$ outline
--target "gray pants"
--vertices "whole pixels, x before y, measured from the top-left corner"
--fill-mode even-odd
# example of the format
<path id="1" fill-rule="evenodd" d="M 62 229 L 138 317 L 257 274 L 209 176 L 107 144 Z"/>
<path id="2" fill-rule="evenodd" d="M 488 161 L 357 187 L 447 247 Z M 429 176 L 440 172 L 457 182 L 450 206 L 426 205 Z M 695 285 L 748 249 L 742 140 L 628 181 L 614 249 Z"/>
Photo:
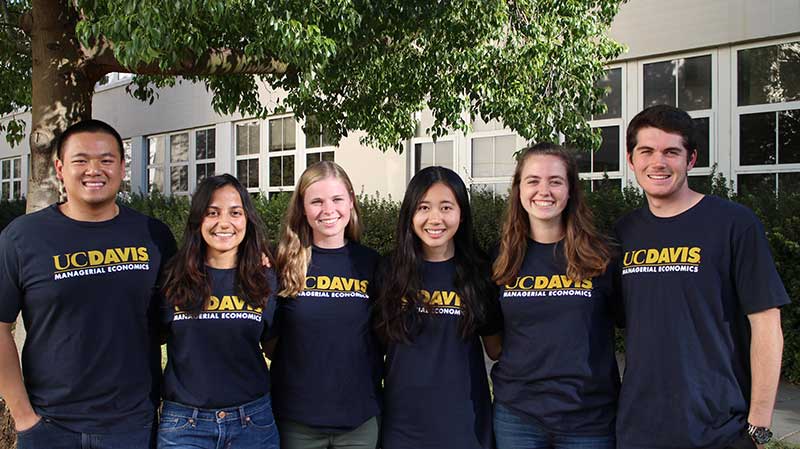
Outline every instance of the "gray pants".
<path id="1" fill-rule="evenodd" d="M 281 449 L 376 449 L 379 435 L 379 422 L 377 417 L 372 417 L 357 428 L 345 433 L 332 433 L 323 431 L 292 421 L 282 420 L 277 422 L 280 438 Z"/>

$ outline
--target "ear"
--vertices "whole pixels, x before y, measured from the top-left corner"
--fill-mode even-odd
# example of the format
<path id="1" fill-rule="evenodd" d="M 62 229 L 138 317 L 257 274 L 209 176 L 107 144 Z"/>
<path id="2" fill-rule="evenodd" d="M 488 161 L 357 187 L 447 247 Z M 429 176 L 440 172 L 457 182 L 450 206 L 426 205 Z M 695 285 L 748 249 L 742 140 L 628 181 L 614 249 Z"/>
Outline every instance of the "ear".
<path id="1" fill-rule="evenodd" d="M 695 165 L 697 161 L 698 157 L 698 152 L 695 148 L 695 150 L 693 150 L 687 166 L 687 171 L 692 169 Z"/>
<path id="2" fill-rule="evenodd" d="M 631 152 L 626 152 L 626 161 L 631 172 L 634 172 L 634 168 L 632 159 L 633 155 L 633 151 L 629 151 Z"/>
<path id="3" fill-rule="evenodd" d="M 60 159 L 56 158 L 54 161 L 54 164 L 57 178 L 61 181 L 63 182 L 63 163 Z"/>

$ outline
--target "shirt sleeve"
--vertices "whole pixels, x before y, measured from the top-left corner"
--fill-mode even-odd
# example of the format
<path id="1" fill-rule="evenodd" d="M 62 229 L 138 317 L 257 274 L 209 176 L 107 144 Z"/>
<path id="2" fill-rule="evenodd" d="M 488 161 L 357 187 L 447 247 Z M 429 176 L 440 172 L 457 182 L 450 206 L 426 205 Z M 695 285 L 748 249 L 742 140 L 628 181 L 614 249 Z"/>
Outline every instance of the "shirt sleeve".
<path id="1" fill-rule="evenodd" d="M 16 246 L 7 232 L 3 232 L 0 236 L 0 322 L 11 323 L 15 321 L 22 307 L 23 293 L 19 279 L 19 261 Z"/>
<path id="2" fill-rule="evenodd" d="M 759 221 L 754 216 L 754 222 L 747 226 L 745 230 L 735 237 L 732 243 L 733 272 L 734 280 L 740 305 L 746 314 L 750 314 L 788 304 L 790 300 L 775 266 L 765 233 Z"/>

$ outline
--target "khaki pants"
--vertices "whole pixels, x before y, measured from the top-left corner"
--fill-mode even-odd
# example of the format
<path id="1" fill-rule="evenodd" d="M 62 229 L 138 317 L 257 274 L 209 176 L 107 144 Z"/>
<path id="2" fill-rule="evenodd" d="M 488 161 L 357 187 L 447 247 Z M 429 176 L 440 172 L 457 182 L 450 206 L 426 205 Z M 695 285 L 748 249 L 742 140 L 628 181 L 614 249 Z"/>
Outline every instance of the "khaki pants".
<path id="1" fill-rule="evenodd" d="M 373 417 L 352 431 L 340 433 L 333 433 L 319 430 L 296 422 L 284 420 L 278 421 L 281 449 L 376 449 L 379 435 L 379 421 L 377 417 Z"/>

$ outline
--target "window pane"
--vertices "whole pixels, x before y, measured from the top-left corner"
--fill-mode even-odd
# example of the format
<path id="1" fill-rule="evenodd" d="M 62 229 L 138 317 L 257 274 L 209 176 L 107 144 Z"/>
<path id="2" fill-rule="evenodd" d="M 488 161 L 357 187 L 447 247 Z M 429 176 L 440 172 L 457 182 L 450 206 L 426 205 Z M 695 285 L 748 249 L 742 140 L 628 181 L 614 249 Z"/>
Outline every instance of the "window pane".
<path id="1" fill-rule="evenodd" d="M 20 178 L 21 176 L 21 158 L 14 158 L 16 159 L 12 159 L 12 177 L 15 178 Z"/>
<path id="2" fill-rule="evenodd" d="M 2 196 L 0 196 L 3 200 L 8 200 L 10 197 L 11 184 L 9 181 L 5 181 L 3 182 L 2 183 Z"/>
<path id="3" fill-rule="evenodd" d="M 308 167 L 314 164 L 315 163 L 320 162 L 321 158 L 321 153 L 308 153 L 306 156 L 306 167 Z"/>
<path id="4" fill-rule="evenodd" d="M 165 159 L 164 155 L 165 151 L 165 136 L 159 136 L 148 139 L 148 164 L 162 164 Z"/>
<path id="5" fill-rule="evenodd" d="M 306 135 L 306 148 L 317 148 L 322 145 L 321 141 L 320 126 L 312 116 L 306 119 L 305 133 Z"/>
<path id="6" fill-rule="evenodd" d="M 213 176 L 215 169 L 215 163 L 206 163 L 202 164 L 198 164 L 196 168 L 196 181 L 198 184 L 204 179 L 209 176 Z"/>
<path id="7" fill-rule="evenodd" d="M 709 167 L 710 153 L 709 118 L 695 118 L 693 121 L 695 126 L 697 143 L 698 158 L 695 167 Z"/>
<path id="8" fill-rule="evenodd" d="M 746 174 L 737 176 L 737 190 L 739 194 L 754 194 L 775 193 L 775 174 Z"/>
<path id="9" fill-rule="evenodd" d="M 680 60 L 678 79 L 679 107 L 685 110 L 694 110 L 711 109 L 712 98 L 711 63 L 711 56 L 707 55 Z"/>
<path id="10" fill-rule="evenodd" d="M 675 65 L 674 61 L 665 61 L 644 65 L 644 108 L 659 104 L 665 104 L 675 106 Z"/>
<path id="11" fill-rule="evenodd" d="M 258 154 L 260 149 L 259 140 L 259 131 L 260 127 L 259 123 L 256 122 L 250 123 L 236 125 L 236 155 Z"/>
<path id="12" fill-rule="evenodd" d="M 453 169 L 453 141 L 447 141 L 445 142 L 437 142 L 435 146 L 435 163 L 436 165 L 448 168 Z"/>
<path id="13" fill-rule="evenodd" d="M 269 184 L 271 187 L 280 186 L 282 177 L 281 170 L 281 157 L 269 157 Z"/>
<path id="14" fill-rule="evenodd" d="M 206 130 L 201 130 L 196 132 L 196 159 L 210 159 L 215 157 L 215 129 L 208 129 Z"/>
<path id="15" fill-rule="evenodd" d="M 259 183 L 259 163 L 258 159 L 249 159 L 247 164 L 248 178 L 248 183 L 247 187 L 258 188 L 260 184 Z"/>
<path id="16" fill-rule="evenodd" d="M 238 160 L 237 163 L 236 175 L 241 184 L 246 187 L 250 187 L 249 186 L 247 175 L 247 160 Z"/>
<path id="17" fill-rule="evenodd" d="M 16 198 L 21 198 L 22 194 L 21 187 L 21 182 L 19 181 L 13 181 L 12 186 L 13 184 L 13 197 Z"/>
<path id="18" fill-rule="evenodd" d="M 800 192 L 800 173 L 794 172 L 796 173 L 782 173 L 778 174 L 778 193 L 795 193 Z"/>
<path id="19" fill-rule="evenodd" d="M 321 153 L 321 159 L 325 161 L 334 162 L 335 160 L 334 152 L 332 151 L 328 151 L 330 152 L 325 152 Z"/>
<path id="20" fill-rule="evenodd" d="M 269 151 L 279 151 L 283 149 L 283 142 L 282 144 L 283 134 L 282 125 L 283 121 L 279 119 L 269 121 L 270 131 L 270 140 Z"/>
<path id="21" fill-rule="evenodd" d="M 188 191 L 188 166 L 170 167 L 171 185 L 170 183 L 172 192 L 184 192 Z"/>
<path id="22" fill-rule="evenodd" d="M 11 176 L 11 161 L 9 160 L 3 160 L 2 163 L 2 179 L 6 180 L 10 178 Z"/>
<path id="23" fill-rule="evenodd" d="M 433 165 L 433 151 L 434 143 L 422 143 L 420 144 L 415 144 L 415 172 L 416 172 L 425 168 Z"/>
<path id="24" fill-rule="evenodd" d="M 171 162 L 179 162 L 188 161 L 188 133 L 183 133 L 170 136 L 170 158 Z"/>
<path id="25" fill-rule="evenodd" d="M 248 154 L 258 154 L 260 151 L 260 123 L 252 123 L 248 125 Z"/>
<path id="26" fill-rule="evenodd" d="M 738 85 L 738 106 L 793 101 L 800 99 L 800 42 L 741 50 L 738 53 L 737 63 Z"/>
<path id="27" fill-rule="evenodd" d="M 148 181 L 149 191 L 152 192 L 156 190 L 163 193 L 164 191 L 164 173 L 163 168 L 159 167 L 148 168 Z"/>
<path id="28" fill-rule="evenodd" d="M 478 138 L 472 139 L 472 177 L 488 177 L 493 176 L 492 157 L 492 150 L 494 138 L 490 137 Z"/>
<path id="29" fill-rule="evenodd" d="M 296 123 L 293 118 L 290 117 L 283 119 L 283 149 L 288 150 L 295 149 L 296 147 L 295 125 Z"/>
<path id="30" fill-rule="evenodd" d="M 248 132 L 247 125 L 236 125 L 236 155 L 244 155 L 248 154 Z"/>
<path id="31" fill-rule="evenodd" d="M 789 163 L 796 163 L 800 162 L 800 110 L 782 111 L 778 115 L 779 130 L 778 135 L 778 162 L 782 164 Z"/>
<path id="32" fill-rule="evenodd" d="M 501 136 L 495 138 L 495 153 L 494 176 L 512 176 L 514 172 L 516 164 L 514 153 L 516 150 L 516 135 L 511 135 L 509 136 Z"/>
<path id="33" fill-rule="evenodd" d="M 206 159 L 206 139 L 205 130 L 195 132 L 195 141 L 196 149 L 195 153 L 196 159 Z"/>
<path id="34" fill-rule="evenodd" d="M 577 162 L 579 173 L 587 173 L 591 172 L 591 152 L 586 150 L 578 149 L 574 149 L 573 154 Z"/>
<path id="35" fill-rule="evenodd" d="M 206 130 L 206 158 L 215 158 L 216 154 L 215 148 L 216 144 L 216 139 L 215 141 L 216 133 L 215 129 Z"/>
<path id="36" fill-rule="evenodd" d="M 767 113 L 747 114 L 740 116 L 740 165 L 772 164 L 776 164 L 775 133 L 775 120 L 776 114 L 772 112 Z"/>
<path id="37" fill-rule="evenodd" d="M 693 190 L 705 194 L 711 194 L 711 177 L 707 175 L 702 176 L 689 176 L 688 181 L 689 187 Z"/>
<path id="38" fill-rule="evenodd" d="M 283 174 L 282 178 L 283 186 L 294 186 L 294 156 L 282 156 L 282 168 Z"/>
<path id="39" fill-rule="evenodd" d="M 601 127 L 602 141 L 601 148 L 594 153 L 594 161 L 593 172 L 611 172 L 619 170 L 620 148 L 619 126 Z"/>
<path id="40" fill-rule="evenodd" d="M 621 106 L 622 102 L 621 95 L 621 68 L 606 70 L 604 77 L 596 83 L 598 87 L 609 89 L 602 101 L 606 104 L 607 110 L 605 113 L 594 115 L 592 119 L 602 119 L 617 118 L 621 117 Z"/>

